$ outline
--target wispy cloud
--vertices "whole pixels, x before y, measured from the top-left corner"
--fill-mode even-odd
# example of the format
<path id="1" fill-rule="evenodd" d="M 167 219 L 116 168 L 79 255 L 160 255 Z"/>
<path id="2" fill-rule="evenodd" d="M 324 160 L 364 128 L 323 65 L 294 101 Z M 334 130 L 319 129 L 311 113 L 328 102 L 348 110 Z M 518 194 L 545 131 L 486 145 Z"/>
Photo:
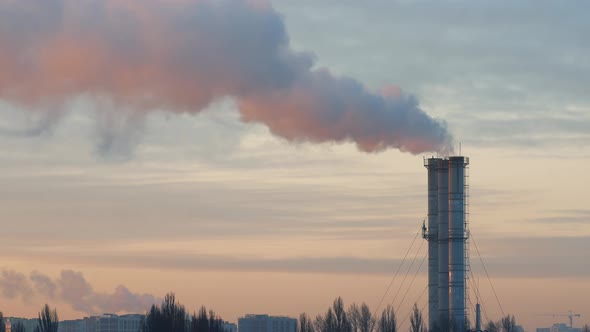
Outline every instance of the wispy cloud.
<path id="1" fill-rule="evenodd" d="M 533 223 L 552 224 L 558 225 L 563 224 L 576 224 L 580 226 L 587 224 L 590 224 L 590 210 L 558 210 L 552 213 L 551 212 L 552 216 L 535 218 L 529 221 Z"/>
<path id="2" fill-rule="evenodd" d="M 58 261 L 62 264 L 91 264 L 97 266 L 168 270 L 206 271 L 267 272 L 275 272 L 317 274 L 392 275 L 402 262 L 402 258 L 410 243 L 404 240 L 402 245 L 388 256 L 372 257 L 360 249 L 357 255 L 329 255 L 324 254 L 313 256 L 308 254 L 294 255 L 283 254 L 279 257 L 272 255 L 251 254 L 246 251 L 242 254 L 206 254 L 174 248 L 170 242 L 170 249 L 160 249 L 156 250 L 144 249 L 140 251 L 121 248 L 115 252 L 88 248 L 75 253 L 67 248 L 45 249 L 23 253 L 30 258 Z M 495 277 L 516 278 L 583 278 L 590 277 L 590 267 L 581 263 L 590 248 L 590 237 L 511 237 L 485 237 L 477 240 L 479 252 L 490 273 Z M 408 269 L 410 262 L 416 258 L 412 271 L 417 271 L 420 263 L 427 253 L 426 246 L 417 243 L 413 247 L 403 269 Z M 472 246 L 471 253 L 471 267 L 476 274 L 484 273 L 477 250 Z M 11 256 L 19 257 L 19 253 L 6 253 Z M 419 273 L 426 274 L 426 264 Z M 570 259 L 562 259 L 566 255 Z"/>

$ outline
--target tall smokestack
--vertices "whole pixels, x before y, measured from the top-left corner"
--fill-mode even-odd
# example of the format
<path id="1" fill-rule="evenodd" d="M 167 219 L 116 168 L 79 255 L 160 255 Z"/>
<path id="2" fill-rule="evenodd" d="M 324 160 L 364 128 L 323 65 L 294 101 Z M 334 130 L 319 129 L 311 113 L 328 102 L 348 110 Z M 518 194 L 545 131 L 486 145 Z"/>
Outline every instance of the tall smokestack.
<path id="1" fill-rule="evenodd" d="M 467 252 L 466 247 L 468 235 L 466 212 L 466 168 L 469 163 L 469 158 L 461 156 L 455 156 L 447 158 L 430 158 L 424 161 L 424 165 L 428 170 L 428 229 L 423 226 L 423 237 L 429 241 L 429 326 L 432 330 L 436 326 L 446 331 L 461 332 L 467 331 L 466 306 Z"/>
<path id="2" fill-rule="evenodd" d="M 440 158 L 430 158 L 425 160 L 424 166 L 428 169 L 428 227 L 423 236 L 428 242 L 428 253 L 429 257 L 428 264 L 428 283 L 429 305 L 429 328 L 435 326 L 439 318 L 438 294 L 439 290 L 438 277 L 438 225 L 438 171 L 439 165 L 444 161 Z"/>
<path id="3" fill-rule="evenodd" d="M 465 279 L 466 281 L 466 251 L 465 251 L 467 235 L 466 229 L 465 206 L 465 169 L 469 162 L 469 158 L 459 156 L 449 158 L 449 179 L 449 200 L 448 204 L 449 210 L 449 256 L 450 260 L 449 264 L 450 284 L 450 318 L 456 332 L 463 332 L 467 329 L 466 324 L 466 308 L 465 304 L 466 294 Z"/>
<path id="4" fill-rule="evenodd" d="M 448 210 L 449 206 L 448 201 L 448 189 L 449 171 L 448 160 L 444 159 L 439 163 L 438 172 L 438 295 L 439 317 L 439 324 L 442 326 L 448 326 L 449 320 L 449 227 Z"/>

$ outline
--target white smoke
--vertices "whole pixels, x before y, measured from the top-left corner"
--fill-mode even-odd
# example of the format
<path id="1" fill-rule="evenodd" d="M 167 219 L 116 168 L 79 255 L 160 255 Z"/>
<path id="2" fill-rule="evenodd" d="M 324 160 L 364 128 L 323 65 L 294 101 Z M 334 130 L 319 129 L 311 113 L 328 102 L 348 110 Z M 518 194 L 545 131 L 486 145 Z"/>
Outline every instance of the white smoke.
<path id="1" fill-rule="evenodd" d="M 176 113 L 182 112 L 197 113 L 215 101 L 228 96 L 235 99 L 243 120 L 262 123 L 274 134 L 292 141 L 327 142 L 353 142 L 364 152 L 375 152 L 393 148 L 413 153 L 429 151 L 448 152 L 452 145 L 452 138 L 444 122 L 432 118 L 421 109 L 418 100 L 396 88 L 394 93 L 373 93 L 355 78 L 335 76 L 327 68 L 315 69 L 313 54 L 292 50 L 282 16 L 264 1 L 240 0 L 154 0 L 132 1 L 110 0 L 0 0 L 0 98 L 25 108 L 45 110 L 47 105 L 59 105 L 80 96 L 90 96 L 99 100 L 108 99 L 113 105 L 112 110 L 132 110 L 138 114 L 156 109 Z M 98 151 L 132 148 L 137 140 L 136 128 L 127 121 L 142 117 L 131 117 L 122 122 L 112 121 L 103 125 L 113 125 L 112 131 L 101 124 L 100 131 L 106 136 L 98 142 Z"/>
<path id="2" fill-rule="evenodd" d="M 82 273 L 70 270 L 63 270 L 58 278 L 52 278 L 38 271 L 31 272 L 29 276 L 13 270 L 2 270 L 0 277 L 0 293 L 6 299 L 20 299 L 27 304 L 37 300 L 43 300 L 56 301 L 68 304 L 73 309 L 86 314 L 93 315 L 105 313 L 133 312 L 138 313 L 146 312 L 152 305 L 162 301 L 154 295 L 135 293 L 120 284 L 112 293 L 98 292 L 87 282 Z"/>

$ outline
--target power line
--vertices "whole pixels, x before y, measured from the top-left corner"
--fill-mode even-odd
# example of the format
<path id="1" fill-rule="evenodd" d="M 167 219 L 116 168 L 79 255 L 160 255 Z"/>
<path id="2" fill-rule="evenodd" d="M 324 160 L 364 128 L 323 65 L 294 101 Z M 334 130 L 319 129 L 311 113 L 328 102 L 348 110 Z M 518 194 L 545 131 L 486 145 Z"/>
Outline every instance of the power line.
<path id="1" fill-rule="evenodd" d="M 405 322 L 412 312 L 412 309 L 410 309 L 410 310 L 403 320 L 402 321 L 399 326 L 402 327 Z M 428 288 L 428 286 L 426 286 L 423 290 L 422 292 L 416 301 L 417 304 L 425 293 Z M 427 301 L 426 304 L 422 307 L 421 312 L 425 309 L 424 308 L 428 303 Z"/>
<path id="2" fill-rule="evenodd" d="M 399 310 L 399 309 L 403 303 L 403 302 L 410 290 L 418 274 L 422 267 L 425 260 L 428 255 L 428 251 L 427 251 L 424 256 L 422 260 L 411 281 L 407 288 L 405 293 L 398 306 L 397 310 Z"/>
<path id="3" fill-rule="evenodd" d="M 389 291 L 404 263 L 416 240 L 420 232 L 420 230 L 418 230 L 413 240 L 404 257 L 401 264 L 399 265 L 397 270 L 390 282 L 378 305 L 376 310 L 375 311 L 375 315 L 377 315 L 379 309 L 382 304 L 384 299 Z"/>
<path id="4" fill-rule="evenodd" d="M 424 241 L 422 241 L 416 253 L 413 258 L 412 262 L 409 267 L 406 273 L 402 282 L 398 288 L 394 297 L 391 303 L 393 305 L 394 305 L 395 301 L 405 282 L 409 273 L 413 267 L 417 257 L 424 243 Z"/>
<path id="5" fill-rule="evenodd" d="M 481 298 L 481 294 L 479 290 L 478 284 L 475 282 L 475 278 L 471 269 L 469 271 L 471 278 L 469 278 L 469 282 L 470 281 L 476 297 L 478 303 Z"/>
<path id="6" fill-rule="evenodd" d="M 502 313 L 502 316 L 505 317 L 505 314 L 503 309 L 496 292 L 492 282 L 489 276 L 489 274 L 481 256 L 477 245 L 475 240 L 473 236 L 471 236 L 472 242 L 473 242 L 476 249 L 477 253 L 485 272 L 495 297 Z"/>

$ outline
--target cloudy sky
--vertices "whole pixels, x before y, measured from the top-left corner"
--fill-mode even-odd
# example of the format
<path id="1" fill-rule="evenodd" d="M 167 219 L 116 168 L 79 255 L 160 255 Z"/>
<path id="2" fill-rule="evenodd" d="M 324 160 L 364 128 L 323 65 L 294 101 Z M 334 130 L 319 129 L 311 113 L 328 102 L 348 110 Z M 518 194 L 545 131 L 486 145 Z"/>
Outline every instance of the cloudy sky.
<path id="1" fill-rule="evenodd" d="M 488 319 L 512 312 L 529 330 L 565 319 L 539 315 L 575 311 L 583 315 L 580 322 L 589 322 L 590 270 L 590 212 L 587 193 L 590 152 L 590 46 L 586 36 L 590 26 L 588 2 L 402 1 L 220 1 L 89 1 L 83 5 L 71 0 L 0 0 L 0 203 L 2 236 L 0 242 L 0 309 L 8 316 L 34 316 L 44 302 L 51 302 L 65 320 L 99 312 L 137 311 L 172 290 L 191 310 L 205 304 L 232 322 L 245 313 L 319 314 L 338 296 L 376 308 L 427 214 L 425 157 L 460 149 L 469 158 L 471 265 Z M 395 304 L 402 319 L 415 301 L 424 306 L 426 281 L 425 244 L 418 239 L 407 256 L 417 258 L 410 275 L 419 272 L 413 284 L 398 277 L 383 301 Z M 473 244 L 477 245 L 499 299 L 498 304 Z M 409 289 L 403 302 L 394 296 Z"/>

